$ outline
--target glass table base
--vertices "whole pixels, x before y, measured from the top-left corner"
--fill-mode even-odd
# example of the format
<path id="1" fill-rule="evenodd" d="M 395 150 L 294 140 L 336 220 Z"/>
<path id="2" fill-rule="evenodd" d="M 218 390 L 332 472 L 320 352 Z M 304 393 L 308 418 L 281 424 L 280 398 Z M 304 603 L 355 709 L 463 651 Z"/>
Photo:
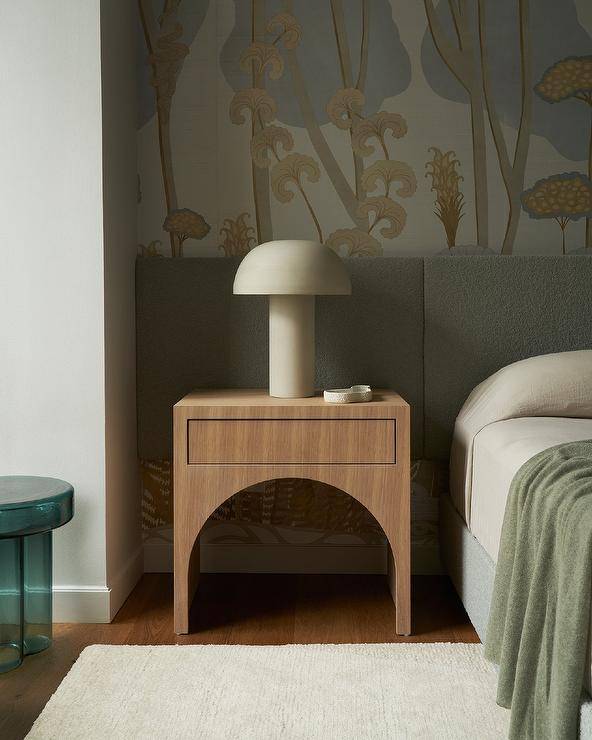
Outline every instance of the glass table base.
<path id="1" fill-rule="evenodd" d="M 12 643 L 10 644 L 0 644 L 0 674 L 12 670 L 17 667 L 22 663 L 23 657 L 21 650 L 21 645 Z"/>
<path id="2" fill-rule="evenodd" d="M 23 656 L 40 652 L 50 646 L 52 641 L 52 531 L 25 536 L 0 539 L 0 561 L 2 565 L 0 572 L 0 674 L 21 665 Z"/>

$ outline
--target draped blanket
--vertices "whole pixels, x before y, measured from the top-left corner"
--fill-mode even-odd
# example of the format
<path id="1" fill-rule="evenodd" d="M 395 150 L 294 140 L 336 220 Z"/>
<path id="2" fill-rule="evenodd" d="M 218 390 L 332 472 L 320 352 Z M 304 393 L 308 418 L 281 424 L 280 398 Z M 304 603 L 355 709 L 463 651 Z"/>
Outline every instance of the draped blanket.
<path id="1" fill-rule="evenodd" d="M 511 709 L 510 739 L 569 740 L 578 736 L 579 706 L 589 637 L 592 572 L 592 440 L 560 444 L 536 455 L 523 465 L 513 480 L 505 513 L 486 642 L 485 655 L 500 666 L 497 703 Z"/>

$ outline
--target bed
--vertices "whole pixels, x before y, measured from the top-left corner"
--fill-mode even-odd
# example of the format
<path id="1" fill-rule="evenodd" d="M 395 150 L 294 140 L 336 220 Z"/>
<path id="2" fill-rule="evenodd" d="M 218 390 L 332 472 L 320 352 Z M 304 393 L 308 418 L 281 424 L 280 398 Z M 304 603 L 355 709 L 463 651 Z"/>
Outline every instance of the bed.
<path id="1" fill-rule="evenodd" d="M 443 499 L 441 506 L 441 534 L 443 558 L 468 613 L 480 637 L 484 641 L 505 508 L 512 480 L 523 464 L 540 452 L 561 443 L 592 439 L 592 351 L 586 350 L 529 358 L 502 369 L 475 388 L 461 409 L 455 424 L 451 454 L 450 481 L 450 496 Z M 580 727 L 581 737 L 592 737 L 592 702 L 587 696 L 581 707 Z M 589 645 L 583 688 L 592 695 L 592 658 Z"/>
<path id="2" fill-rule="evenodd" d="M 592 419 L 582 419 L 550 417 L 524 417 L 495 422 L 479 432 L 475 439 L 473 455 L 473 480 L 469 529 L 493 561 L 497 561 L 498 551 L 506 502 L 511 482 L 521 465 L 539 452 L 564 442 L 592 439 Z"/>

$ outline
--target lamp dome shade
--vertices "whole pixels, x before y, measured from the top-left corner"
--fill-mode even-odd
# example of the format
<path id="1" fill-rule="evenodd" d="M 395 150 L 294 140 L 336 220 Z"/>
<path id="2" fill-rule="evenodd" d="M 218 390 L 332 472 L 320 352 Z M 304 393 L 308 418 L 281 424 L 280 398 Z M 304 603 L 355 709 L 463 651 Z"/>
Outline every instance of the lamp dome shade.
<path id="1" fill-rule="evenodd" d="M 261 244 L 250 251 L 241 262 L 236 273 L 233 288 L 233 294 L 290 295 L 328 295 L 351 294 L 351 283 L 343 261 L 333 250 L 317 242 L 302 240 L 280 240 Z"/>

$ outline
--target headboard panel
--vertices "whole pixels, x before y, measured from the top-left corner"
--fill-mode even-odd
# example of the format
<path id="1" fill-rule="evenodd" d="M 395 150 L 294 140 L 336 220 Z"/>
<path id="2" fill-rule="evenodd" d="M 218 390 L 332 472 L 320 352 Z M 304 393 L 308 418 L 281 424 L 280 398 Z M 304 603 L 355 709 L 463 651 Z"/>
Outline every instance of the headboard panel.
<path id="1" fill-rule="evenodd" d="M 455 416 L 469 392 L 487 376 L 513 361 L 537 354 L 592 347 L 592 257 L 581 255 L 562 257 L 499 257 L 361 258 L 348 261 L 354 295 L 317 298 L 317 385 L 322 388 L 360 382 L 396 388 L 412 404 L 413 456 L 446 460 Z M 194 387 L 264 387 L 267 383 L 267 299 L 261 296 L 232 296 L 232 283 L 239 260 L 222 258 L 168 259 L 145 258 L 137 261 L 137 366 L 139 455 L 146 460 L 171 457 L 171 405 Z"/>
<path id="2" fill-rule="evenodd" d="M 145 459 L 164 459 L 171 455 L 171 405 L 195 387 L 263 387 L 267 385 L 268 349 L 267 298 L 257 296 L 232 296 L 232 284 L 239 259 L 194 258 L 182 260 L 148 258 L 137 261 L 137 374 L 139 455 Z M 423 260 L 416 258 L 362 258 L 347 262 L 353 288 L 352 296 L 318 297 L 317 302 L 317 386 L 326 387 L 360 382 L 397 389 L 413 406 L 413 455 L 419 458 L 423 451 Z"/>
<path id="3" fill-rule="evenodd" d="M 425 374 L 425 457 L 436 459 L 448 459 L 454 420 L 466 397 L 477 384 L 505 365 L 530 356 L 554 352 L 592 348 L 592 257 L 584 255 L 568 256 L 515 256 L 431 257 L 424 260 L 425 322 L 424 370 Z"/>

